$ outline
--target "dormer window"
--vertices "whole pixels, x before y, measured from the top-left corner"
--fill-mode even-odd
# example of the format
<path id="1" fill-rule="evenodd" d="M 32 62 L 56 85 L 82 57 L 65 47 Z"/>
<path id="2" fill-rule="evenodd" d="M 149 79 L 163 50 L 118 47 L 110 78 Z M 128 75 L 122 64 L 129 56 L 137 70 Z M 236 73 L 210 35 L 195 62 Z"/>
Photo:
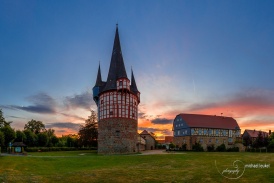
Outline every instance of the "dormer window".
<path id="1" fill-rule="evenodd" d="M 119 84 L 120 87 L 121 85 L 122 87 L 123 83 L 120 79 Z"/>

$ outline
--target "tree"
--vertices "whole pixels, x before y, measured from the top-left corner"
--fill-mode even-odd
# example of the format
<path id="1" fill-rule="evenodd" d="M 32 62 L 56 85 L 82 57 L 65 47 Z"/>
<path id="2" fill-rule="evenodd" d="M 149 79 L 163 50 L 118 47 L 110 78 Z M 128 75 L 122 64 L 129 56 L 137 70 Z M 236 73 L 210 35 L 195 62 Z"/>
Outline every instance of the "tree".
<path id="1" fill-rule="evenodd" d="M 5 126 L 10 125 L 11 122 L 6 122 L 4 117 L 3 114 L 2 109 L 0 109 L 0 128 L 4 127 Z"/>
<path id="2" fill-rule="evenodd" d="M 49 140 L 47 133 L 43 132 L 45 133 L 41 133 L 37 134 L 38 145 L 39 147 L 43 147 L 47 145 Z"/>
<path id="3" fill-rule="evenodd" d="M 33 119 L 26 124 L 25 125 L 24 130 L 29 130 L 35 133 L 36 134 L 40 133 L 41 132 L 45 131 L 45 124 L 44 126 L 43 122 L 34 120 Z"/>
<path id="4" fill-rule="evenodd" d="M 26 140 L 26 136 L 23 131 L 17 130 L 16 132 L 16 136 L 15 141 L 18 142 L 25 142 Z"/>
<path id="5" fill-rule="evenodd" d="M 270 142 L 272 140 L 274 140 L 274 133 L 273 131 L 269 137 Z"/>
<path id="6" fill-rule="evenodd" d="M 77 138 L 76 138 L 72 136 L 67 136 L 66 145 L 68 147 L 77 147 Z"/>
<path id="7" fill-rule="evenodd" d="M 2 109 L 0 109 L 0 128 L 4 126 L 5 126 L 6 121 L 5 120 L 4 116 L 3 115 Z"/>
<path id="8" fill-rule="evenodd" d="M 55 134 L 55 130 L 50 128 L 51 129 L 45 130 L 46 135 L 47 133 L 48 138 L 48 142 L 47 146 L 50 147 L 55 146 L 56 143 L 57 145 L 58 139 L 55 135 L 54 132 Z M 57 138 L 57 143 L 56 141 Z"/>
<path id="9" fill-rule="evenodd" d="M 264 136 L 262 132 L 260 131 L 259 130 L 258 136 L 253 144 L 254 149 L 255 148 L 259 148 L 268 146 L 268 137 Z"/>
<path id="10" fill-rule="evenodd" d="M 50 143 L 53 145 L 51 146 L 56 146 L 58 144 L 59 140 L 56 136 L 52 136 L 50 140 Z"/>
<path id="11" fill-rule="evenodd" d="M 97 115 L 95 111 L 91 110 L 91 117 L 90 115 L 86 121 L 85 119 L 85 125 L 81 125 L 78 133 L 79 137 L 79 142 L 80 146 L 97 147 L 98 131 Z"/>
<path id="12" fill-rule="evenodd" d="M 16 136 L 16 134 L 14 130 L 9 126 L 11 125 L 6 125 L 0 129 L 3 134 L 4 134 L 5 146 L 8 147 L 8 144 L 14 140 Z"/>
<path id="13" fill-rule="evenodd" d="M 270 140 L 269 145 L 268 143 L 268 148 L 273 149 L 274 149 L 274 139 Z"/>
<path id="14" fill-rule="evenodd" d="M 5 140 L 4 133 L 0 131 L 0 147 L 5 145 Z M 1 152 L 0 151 L 0 153 L 1 153 Z"/>
<path id="15" fill-rule="evenodd" d="M 252 145 L 252 140 L 250 136 L 246 136 L 244 137 L 243 138 L 243 145 L 246 146 Z"/>
<path id="16" fill-rule="evenodd" d="M 33 132 L 30 130 L 25 130 L 24 133 L 26 137 L 26 142 L 25 140 L 26 145 L 32 147 L 36 145 L 37 143 L 37 135 Z"/>

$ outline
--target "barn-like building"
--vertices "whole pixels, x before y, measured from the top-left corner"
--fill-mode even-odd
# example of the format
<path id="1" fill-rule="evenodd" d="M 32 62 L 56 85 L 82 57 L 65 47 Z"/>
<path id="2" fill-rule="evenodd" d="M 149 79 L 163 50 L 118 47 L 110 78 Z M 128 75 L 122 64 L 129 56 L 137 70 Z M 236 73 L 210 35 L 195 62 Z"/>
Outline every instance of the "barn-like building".
<path id="1" fill-rule="evenodd" d="M 146 130 L 145 130 L 140 133 L 140 137 L 144 139 L 145 141 L 145 150 L 154 150 L 156 145 L 155 135 L 152 133 L 150 133 Z"/>
<path id="2" fill-rule="evenodd" d="M 128 79 L 122 54 L 118 30 L 118 26 L 117 25 L 113 47 L 107 81 L 102 81 L 100 66 L 98 70 L 96 82 L 93 88 L 93 98 L 98 108 L 98 153 L 103 154 L 111 154 L 132 153 L 137 152 L 137 140 L 138 132 L 137 134 L 138 122 L 138 106 L 140 102 L 140 92 L 138 91 L 133 72 L 131 72 L 131 81 Z"/>
<path id="3" fill-rule="evenodd" d="M 208 146 L 214 145 L 215 149 L 218 145 L 224 144 L 228 147 L 233 147 L 234 143 L 235 143 L 236 139 L 241 137 L 241 131 L 239 126 L 236 120 L 231 117 L 219 116 L 206 115 L 194 114 L 187 114 L 181 113 L 176 116 L 173 122 L 173 133 L 174 135 L 173 142 L 176 146 L 181 147 L 186 143 L 187 150 L 192 150 L 192 147 L 196 142 L 201 144 L 205 151 Z"/>

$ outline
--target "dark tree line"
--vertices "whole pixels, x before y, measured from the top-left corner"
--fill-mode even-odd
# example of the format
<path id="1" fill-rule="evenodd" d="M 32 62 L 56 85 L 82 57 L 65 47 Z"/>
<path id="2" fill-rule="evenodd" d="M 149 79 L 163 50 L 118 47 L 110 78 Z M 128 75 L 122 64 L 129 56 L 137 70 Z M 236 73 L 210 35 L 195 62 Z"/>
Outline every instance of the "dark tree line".
<path id="1" fill-rule="evenodd" d="M 15 130 L 10 126 L 12 122 L 7 122 L 4 117 L 1 108 L 0 110 L 0 147 L 8 148 L 10 142 L 22 142 L 29 147 L 97 147 L 97 138 L 98 134 L 97 127 L 98 129 L 97 120 L 97 116 L 95 112 L 91 110 L 91 116 L 89 116 L 84 125 L 81 125 L 79 130 L 78 135 L 64 135 L 61 137 L 57 137 L 55 134 L 55 130 L 50 128 L 51 129 L 46 129 L 42 121 L 32 120 L 26 123 L 23 130 Z"/>
<path id="2" fill-rule="evenodd" d="M 91 111 L 91 117 L 90 115 L 86 121 L 85 120 L 85 125 L 81 125 L 78 133 L 79 137 L 79 144 L 80 146 L 91 147 L 97 147 L 98 129 L 97 116 L 94 110 Z"/>
<path id="3" fill-rule="evenodd" d="M 243 144 L 246 146 L 251 146 L 249 147 L 257 149 L 256 148 L 266 147 L 273 148 L 274 150 L 274 133 L 273 133 L 268 137 L 269 136 L 264 136 L 262 132 L 260 131 L 259 130 L 258 136 L 254 139 L 253 139 L 250 137 L 244 137 L 243 140 Z"/>

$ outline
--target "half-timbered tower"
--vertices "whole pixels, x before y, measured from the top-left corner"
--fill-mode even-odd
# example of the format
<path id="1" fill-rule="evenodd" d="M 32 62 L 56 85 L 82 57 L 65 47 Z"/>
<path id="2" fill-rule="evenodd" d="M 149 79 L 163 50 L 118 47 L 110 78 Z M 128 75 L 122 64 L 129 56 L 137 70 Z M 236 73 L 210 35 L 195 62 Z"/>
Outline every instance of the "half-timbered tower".
<path id="1" fill-rule="evenodd" d="M 137 142 L 138 114 L 138 105 L 140 102 L 140 92 L 138 91 L 132 69 L 131 72 L 131 83 L 127 76 L 122 54 L 118 30 L 118 26 L 117 25 L 112 53 L 107 81 L 102 81 L 100 66 L 99 65 L 95 87 L 93 87 L 93 98 L 97 105 L 98 109 L 98 153 L 105 154 L 111 154 L 130 153 L 137 152 L 136 146 Z"/>

